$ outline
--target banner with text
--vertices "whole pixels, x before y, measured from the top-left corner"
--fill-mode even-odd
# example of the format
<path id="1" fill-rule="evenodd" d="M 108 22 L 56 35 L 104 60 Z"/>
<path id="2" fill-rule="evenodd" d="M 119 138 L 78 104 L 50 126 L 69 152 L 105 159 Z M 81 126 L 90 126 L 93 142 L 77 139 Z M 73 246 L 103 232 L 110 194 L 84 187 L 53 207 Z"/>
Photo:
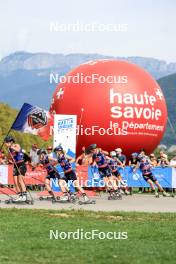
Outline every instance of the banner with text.
<path id="1" fill-rule="evenodd" d="M 75 115 L 55 115 L 54 118 L 54 147 L 56 147 L 59 145 L 61 145 L 66 153 L 70 156 L 73 157 L 75 157 L 76 153 L 76 134 L 77 120 L 77 116 Z"/>

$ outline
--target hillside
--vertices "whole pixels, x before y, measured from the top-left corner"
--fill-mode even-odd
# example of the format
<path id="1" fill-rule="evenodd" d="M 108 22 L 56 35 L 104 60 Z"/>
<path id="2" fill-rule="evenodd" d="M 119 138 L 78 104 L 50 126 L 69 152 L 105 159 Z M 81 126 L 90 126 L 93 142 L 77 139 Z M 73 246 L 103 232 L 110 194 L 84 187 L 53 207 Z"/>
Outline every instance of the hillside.
<path id="1" fill-rule="evenodd" d="M 2 143 L 4 138 L 12 125 L 17 115 L 18 111 L 18 110 L 13 109 L 6 104 L 0 103 L 0 147 Z M 17 142 L 21 144 L 26 151 L 29 151 L 32 145 L 33 144 L 37 144 L 39 147 L 46 146 L 49 144 L 51 144 L 51 142 L 44 142 L 43 140 L 36 136 L 28 134 L 20 133 L 12 130 L 10 134 L 16 138 Z"/>
<path id="2" fill-rule="evenodd" d="M 105 56 L 98 54 L 70 54 L 66 55 L 62 54 L 37 53 L 17 52 L 3 58 L 0 62 L 0 87 L 1 91 L 0 96 L 0 102 L 8 103 L 10 105 L 15 108 L 20 108 L 25 101 L 34 105 L 38 105 L 48 110 L 51 100 L 51 98 L 57 84 L 49 82 L 50 73 L 56 73 L 63 76 L 73 68 L 84 62 L 95 59 L 101 59 L 106 58 L 127 60 L 128 61 L 137 64 L 145 69 L 156 79 L 163 77 L 176 72 L 176 63 L 171 63 L 167 64 L 166 62 L 152 58 L 136 57 L 119 57 Z"/>
<path id="3" fill-rule="evenodd" d="M 167 128 L 163 141 L 162 142 L 167 145 L 175 145 L 176 143 L 176 121 L 175 123 L 176 117 L 176 74 L 173 74 L 162 78 L 157 81 L 162 89 L 166 99 L 168 111 L 168 115 L 171 122 L 173 126 L 175 132 L 174 134 L 170 127 L 168 123 Z"/>

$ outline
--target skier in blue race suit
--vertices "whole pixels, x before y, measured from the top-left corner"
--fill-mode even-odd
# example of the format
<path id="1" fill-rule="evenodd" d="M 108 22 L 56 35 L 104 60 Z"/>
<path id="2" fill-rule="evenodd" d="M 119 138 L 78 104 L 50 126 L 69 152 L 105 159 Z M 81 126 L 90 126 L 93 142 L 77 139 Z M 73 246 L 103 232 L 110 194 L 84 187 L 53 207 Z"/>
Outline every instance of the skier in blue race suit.
<path id="1" fill-rule="evenodd" d="M 152 167 L 148 157 L 140 154 L 139 156 L 138 154 L 138 164 L 136 168 L 140 168 L 142 175 L 144 179 L 150 186 L 153 192 L 155 192 L 155 195 L 158 196 L 158 192 L 155 187 L 156 186 L 157 186 L 159 191 L 162 192 L 163 196 L 167 197 L 170 196 L 169 194 L 165 192 L 161 185 L 159 183 L 157 179 L 153 173 L 152 171 Z"/>

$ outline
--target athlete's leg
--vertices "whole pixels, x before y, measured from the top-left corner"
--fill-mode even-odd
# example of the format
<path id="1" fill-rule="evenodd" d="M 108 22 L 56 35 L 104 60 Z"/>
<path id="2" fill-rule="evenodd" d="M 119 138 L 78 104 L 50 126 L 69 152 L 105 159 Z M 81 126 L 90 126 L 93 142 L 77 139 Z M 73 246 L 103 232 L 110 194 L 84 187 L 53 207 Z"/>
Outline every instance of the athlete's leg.
<path id="1" fill-rule="evenodd" d="M 120 183 L 120 187 L 124 192 L 127 196 L 128 195 L 130 194 L 129 189 L 126 183 L 125 181 L 124 183 L 122 176 L 119 174 L 117 178 L 118 178 L 118 180 Z"/>
<path id="2" fill-rule="evenodd" d="M 69 192 L 69 189 L 67 183 L 64 179 L 58 179 L 58 183 L 60 188 L 63 193 L 68 192 Z"/>
<path id="3" fill-rule="evenodd" d="M 161 185 L 160 185 L 158 181 L 155 181 L 155 185 L 157 186 L 159 191 L 162 192 L 164 192 L 164 190 Z"/>
<path id="4" fill-rule="evenodd" d="M 26 187 L 24 181 L 24 177 L 23 179 L 24 176 L 23 175 L 19 175 L 18 177 L 18 181 L 20 185 L 22 192 L 26 192 Z"/>
<path id="5" fill-rule="evenodd" d="M 87 195 L 83 188 L 80 186 L 79 181 L 80 180 L 74 180 L 73 183 L 74 187 L 79 191 L 84 199 L 85 202 L 89 202 L 90 200 Z"/>
<path id="6" fill-rule="evenodd" d="M 147 182 L 150 186 L 153 192 L 154 190 L 155 192 L 155 186 L 152 180 L 150 179 L 148 179 Z"/>
<path id="7" fill-rule="evenodd" d="M 159 183 L 156 179 L 155 184 L 158 188 L 159 190 L 159 191 L 163 193 L 163 196 L 169 197 L 171 195 L 167 193 Z"/>
<path id="8" fill-rule="evenodd" d="M 83 194 L 84 193 L 85 193 L 84 189 L 79 185 L 79 181 L 78 180 L 74 180 L 73 183 L 74 187 L 80 192 Z"/>
<path id="9" fill-rule="evenodd" d="M 13 200 L 17 202 L 22 200 L 22 191 L 19 181 L 19 176 L 16 176 L 15 174 L 14 178 L 14 182 L 16 191 L 18 195 L 18 197 Z"/>
<path id="10" fill-rule="evenodd" d="M 115 176 L 111 176 L 110 178 L 109 176 L 109 180 L 111 187 L 112 185 L 113 190 L 117 191 L 116 190 L 118 189 L 117 178 Z"/>
<path id="11" fill-rule="evenodd" d="M 23 175 L 19 175 L 18 178 L 19 183 L 22 191 L 21 194 L 22 196 L 21 201 L 23 201 L 23 202 L 27 200 L 27 196 L 26 187 L 24 181 L 24 176 Z"/>
<path id="12" fill-rule="evenodd" d="M 45 181 L 45 187 L 49 194 L 54 198 L 55 198 L 55 196 L 51 188 L 50 183 L 50 179 L 46 178 Z"/>
<path id="13" fill-rule="evenodd" d="M 63 194 L 60 198 L 60 200 L 64 201 L 68 201 L 69 199 L 69 195 L 71 194 L 66 180 L 62 179 L 58 179 L 58 183 L 61 190 Z"/>
<path id="14" fill-rule="evenodd" d="M 111 182 L 107 176 L 102 178 L 104 179 L 103 180 L 105 184 L 105 186 L 108 191 L 112 190 L 112 186 L 113 187 Z"/>
<path id="15" fill-rule="evenodd" d="M 14 176 L 14 182 L 16 190 L 17 193 L 20 194 L 22 192 L 21 187 L 18 181 L 18 176 Z"/>

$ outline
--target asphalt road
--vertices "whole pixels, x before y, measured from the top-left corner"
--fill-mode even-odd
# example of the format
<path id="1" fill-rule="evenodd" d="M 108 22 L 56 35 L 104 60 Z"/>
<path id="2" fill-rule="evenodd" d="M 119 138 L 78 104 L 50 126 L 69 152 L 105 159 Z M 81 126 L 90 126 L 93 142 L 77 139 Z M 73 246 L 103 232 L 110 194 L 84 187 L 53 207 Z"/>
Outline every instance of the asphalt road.
<path id="1" fill-rule="evenodd" d="M 34 201 L 34 205 L 22 204 L 5 204 L 4 201 L 9 197 L 0 194 L 1 203 L 0 204 L 0 208 L 20 208 L 43 209 L 53 209 L 57 210 L 64 209 L 78 209 L 98 211 L 125 211 L 148 212 L 176 212 L 176 198 L 168 197 L 164 197 L 160 196 L 160 198 L 156 198 L 152 195 L 142 194 L 137 194 L 130 196 L 123 196 L 122 200 L 108 200 L 107 193 L 100 196 L 96 196 L 91 199 L 96 200 L 96 204 L 89 204 L 83 205 L 68 203 L 57 203 L 53 204 L 51 201 L 47 200 L 40 201 L 38 197 L 36 192 L 32 194 Z"/>

